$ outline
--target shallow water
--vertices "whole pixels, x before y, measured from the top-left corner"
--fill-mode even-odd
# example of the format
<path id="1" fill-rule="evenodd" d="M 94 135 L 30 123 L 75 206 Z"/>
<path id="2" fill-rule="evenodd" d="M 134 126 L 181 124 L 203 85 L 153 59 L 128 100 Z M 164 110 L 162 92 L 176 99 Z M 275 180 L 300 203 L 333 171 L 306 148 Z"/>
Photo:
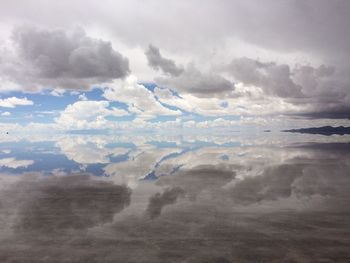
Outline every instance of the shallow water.
<path id="1" fill-rule="evenodd" d="M 350 138 L 345 136 L 326 136 L 279 133 L 245 135 L 240 134 L 211 136 L 205 135 L 99 135 L 3 136 L 0 141 L 0 262 L 350 262 Z"/>

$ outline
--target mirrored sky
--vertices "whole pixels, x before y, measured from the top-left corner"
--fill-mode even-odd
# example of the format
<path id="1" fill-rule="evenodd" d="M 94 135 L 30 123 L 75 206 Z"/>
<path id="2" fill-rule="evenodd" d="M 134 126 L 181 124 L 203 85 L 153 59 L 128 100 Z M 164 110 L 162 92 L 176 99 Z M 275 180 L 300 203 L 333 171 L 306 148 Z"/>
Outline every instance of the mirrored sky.
<path id="1" fill-rule="evenodd" d="M 63 262 L 136 262 L 257 262 L 284 262 L 342 262 L 349 257 L 349 238 L 350 149 L 348 136 L 330 136 L 280 133 L 274 134 L 266 133 L 266 136 L 251 136 L 131 135 L 60 135 L 48 137 L 2 137 L 0 145 L 0 230 L 0 258 L 2 262 L 25 262 L 29 257 L 34 262 Z"/>

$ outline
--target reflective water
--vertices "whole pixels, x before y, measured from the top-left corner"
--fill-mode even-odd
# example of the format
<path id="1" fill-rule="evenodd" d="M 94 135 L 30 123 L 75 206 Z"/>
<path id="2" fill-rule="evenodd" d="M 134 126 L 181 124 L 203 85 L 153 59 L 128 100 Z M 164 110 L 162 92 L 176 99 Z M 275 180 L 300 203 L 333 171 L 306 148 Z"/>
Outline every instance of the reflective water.
<path id="1" fill-rule="evenodd" d="M 240 134 L 211 136 L 205 135 L 79 135 L 31 136 L 1 135 L 0 140 L 0 262 L 350 262 L 350 138 L 346 136 L 327 136 L 267 133 L 256 135 L 244 135 Z"/>

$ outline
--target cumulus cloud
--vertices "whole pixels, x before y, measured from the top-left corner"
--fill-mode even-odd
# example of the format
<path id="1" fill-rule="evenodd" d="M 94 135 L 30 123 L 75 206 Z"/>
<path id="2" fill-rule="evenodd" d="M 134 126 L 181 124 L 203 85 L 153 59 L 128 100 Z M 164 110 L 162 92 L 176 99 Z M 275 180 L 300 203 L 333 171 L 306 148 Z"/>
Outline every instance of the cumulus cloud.
<path id="1" fill-rule="evenodd" d="M 0 159 L 0 166 L 14 169 L 21 168 L 21 167 L 26 168 L 31 165 L 35 163 L 34 162 L 33 160 L 17 160 L 16 158 L 10 157 L 11 158 L 6 158 Z"/>
<path id="2" fill-rule="evenodd" d="M 302 96 L 301 87 L 296 85 L 291 78 L 291 73 L 290 69 L 288 65 L 278 65 L 272 62 L 270 63 L 263 63 L 256 60 L 251 59 L 243 57 L 243 58 L 233 60 L 230 65 L 229 68 L 230 73 L 239 81 L 245 84 L 250 85 L 254 85 L 263 88 L 265 92 L 269 95 L 274 95 L 282 97 L 298 97 Z"/>
<path id="3" fill-rule="evenodd" d="M 216 100 L 196 102 L 195 111 L 225 114 L 266 115 L 296 115 L 311 118 L 350 118 L 349 75 L 349 30 L 348 1 L 307 0 L 301 3 L 291 0 L 280 2 L 271 1 L 262 6 L 258 0 L 253 0 L 248 3 L 240 0 L 224 1 L 219 5 L 212 1 L 189 1 L 185 3 L 166 3 L 156 0 L 149 3 L 113 1 L 101 5 L 94 0 L 85 8 L 96 11 L 93 15 L 81 12 L 82 0 L 72 0 L 69 6 L 53 3 L 48 5 L 41 1 L 32 1 L 26 6 L 22 6 L 15 0 L 10 3 L 0 3 L 1 33 L 5 38 L 8 29 L 14 25 L 29 22 L 34 25 L 46 25 L 48 29 L 16 27 L 9 49 L 1 49 L 0 78 L 2 90 L 14 89 L 6 83 L 10 80 L 17 83 L 14 88 L 32 90 L 42 87 L 87 88 L 93 84 L 98 84 L 125 77 L 129 72 L 128 61 L 112 48 L 110 40 L 119 45 L 130 58 L 130 66 L 142 81 L 149 82 L 154 77 L 147 67 L 147 62 L 153 68 L 165 74 L 155 82 L 161 87 L 167 87 L 179 92 L 181 96 L 190 94 L 202 98 L 233 98 L 226 109 L 220 109 Z M 80 30 L 68 32 L 72 24 L 86 25 L 87 32 L 91 32 L 96 38 L 89 37 Z M 221 65 L 227 65 L 232 59 L 231 74 L 217 69 Z M 195 65 L 183 66 L 171 58 L 183 61 L 194 61 Z M 147 61 L 142 49 L 150 40 L 158 46 L 150 45 L 146 51 Z M 38 10 L 45 10 L 45 16 L 38 15 Z M 170 58 L 158 49 L 165 49 Z M 196 100 L 191 98 L 186 104 L 191 104 Z M 108 37 L 107 41 L 97 40 Z M 126 23 L 132 15 L 133 20 Z M 64 14 L 64 19 L 58 14 Z"/>
<path id="4" fill-rule="evenodd" d="M 55 89 L 50 92 L 50 93 L 52 96 L 61 97 L 64 95 L 65 91 L 64 89 Z"/>
<path id="5" fill-rule="evenodd" d="M 160 54 L 160 49 L 152 45 L 149 45 L 148 49 L 145 52 L 150 68 L 151 67 L 156 70 L 162 70 L 164 73 L 169 74 L 173 76 L 177 76 L 183 73 L 184 69 L 181 67 L 176 66 L 175 62 L 173 60 L 165 58 Z"/>
<path id="6" fill-rule="evenodd" d="M 181 94 L 181 96 L 176 95 L 170 89 L 166 88 L 161 88 L 157 87 L 154 89 L 154 93 L 157 97 L 159 101 L 166 104 L 171 106 L 176 107 L 184 111 L 203 115 L 216 116 L 238 114 L 230 105 L 236 105 L 233 103 L 228 103 L 226 99 L 224 100 L 218 98 L 212 97 L 199 97 L 197 95 L 189 94 Z"/>
<path id="7" fill-rule="evenodd" d="M 108 128 L 108 120 L 104 117 L 111 116 L 124 116 L 129 114 L 127 111 L 113 107 L 110 107 L 110 101 L 95 101 L 81 100 L 67 106 L 60 114 L 55 120 L 62 128 L 71 129 L 104 129 Z"/>
<path id="8" fill-rule="evenodd" d="M 232 94 L 234 88 L 234 84 L 225 78 L 217 74 L 213 73 L 204 73 L 197 69 L 194 64 L 189 64 L 184 70 L 184 72 L 178 76 L 175 76 L 167 78 L 158 78 L 155 80 L 157 84 L 171 89 L 180 92 L 193 94 L 199 97 L 207 97 L 218 96 L 216 97 L 224 96 L 228 94 Z"/>
<path id="9" fill-rule="evenodd" d="M 346 95 L 344 90 L 342 95 L 341 90 L 337 90 L 340 83 L 335 81 L 335 68 L 331 66 L 321 65 L 318 67 L 314 67 L 310 65 L 302 65 L 298 64 L 292 67 L 286 64 L 280 64 L 273 62 L 261 62 L 261 61 L 245 57 L 242 57 L 231 60 L 233 61 L 227 66 L 227 70 L 236 80 L 245 84 L 246 85 L 251 85 L 262 88 L 266 94 L 286 98 L 303 99 L 312 97 L 316 101 L 320 101 L 326 96 L 330 96 L 334 99 L 338 99 L 342 96 Z M 297 99 L 293 101 L 297 104 Z M 333 90 L 329 88 L 333 86 Z"/>
<path id="10" fill-rule="evenodd" d="M 221 95 L 224 93 L 229 93 L 233 91 L 234 87 L 233 83 L 232 83 L 223 77 L 214 73 L 203 73 L 196 68 L 194 64 L 190 64 L 185 68 L 177 66 L 173 60 L 162 57 L 158 48 L 152 45 L 151 44 L 145 53 L 150 66 L 155 69 L 161 69 L 165 73 L 170 75 L 166 78 L 157 78 L 155 82 L 162 86 L 181 92 L 194 94 L 197 96 L 205 96 Z"/>
<path id="11" fill-rule="evenodd" d="M 350 108 L 349 104 L 350 100 L 349 91 L 350 79 L 339 73 L 335 67 L 322 65 L 318 67 L 314 67 L 307 65 L 297 65 L 293 71 L 293 78 L 294 82 L 301 86 L 303 94 L 307 97 L 307 100 L 301 100 L 293 102 L 296 104 L 306 103 L 310 104 L 312 109 L 302 114 L 308 117 L 319 118 L 350 119 Z"/>
<path id="12" fill-rule="evenodd" d="M 73 89 L 87 89 L 90 85 L 110 81 L 114 79 L 123 78 L 129 74 L 129 67 L 128 60 L 118 52 L 114 50 L 110 42 L 92 38 L 88 36 L 82 29 L 78 29 L 72 32 L 67 32 L 62 30 L 44 29 L 23 26 L 15 28 L 13 32 L 13 56 L 1 57 L 4 62 L 0 68 L 0 74 L 4 77 L 13 82 L 18 83 L 27 89 L 50 88 Z"/>
<path id="13" fill-rule="evenodd" d="M 34 101 L 29 100 L 26 98 L 9 97 L 9 98 L 4 99 L 0 99 L 0 107 L 13 108 L 17 106 L 26 106 L 35 104 L 32 102 Z"/>
<path id="14" fill-rule="evenodd" d="M 137 117 L 144 119 L 150 119 L 155 117 L 159 115 L 180 115 L 182 111 L 176 110 L 172 110 L 166 107 L 159 102 L 155 97 L 153 93 L 142 85 L 137 82 L 137 78 L 134 76 L 130 76 L 123 82 L 114 84 L 105 89 L 103 96 L 110 101 L 117 101 L 122 102 L 127 104 L 129 112 L 137 114 Z"/>
<path id="15" fill-rule="evenodd" d="M 3 112 L 2 111 L 1 116 L 9 116 L 12 114 L 10 112 L 6 111 L 7 112 Z"/>
<path id="16" fill-rule="evenodd" d="M 301 112 L 305 112 L 310 108 L 310 104 L 294 104 L 279 97 L 266 95 L 260 87 L 247 86 L 239 82 L 229 97 L 201 97 L 191 94 L 182 94 L 179 96 L 173 93 L 172 91 L 165 88 L 156 88 L 154 91 L 160 101 L 166 104 L 177 107 L 185 111 L 208 116 L 214 116 L 218 117 L 223 116 L 230 116 L 234 115 L 239 116 L 256 116 L 265 117 L 273 115 L 274 116 L 298 114 Z"/>
<path id="17" fill-rule="evenodd" d="M 84 92 L 82 95 L 81 93 L 78 97 L 79 100 L 83 100 L 84 101 L 88 100 Z"/>
<path id="18" fill-rule="evenodd" d="M 286 64 L 280 64 L 273 62 L 265 62 L 245 57 L 233 59 L 227 67 L 227 72 L 233 76 L 237 81 L 249 86 L 253 86 L 252 92 L 258 92 L 258 88 L 262 90 L 264 95 L 275 97 L 282 98 L 285 103 L 289 103 L 298 107 L 305 107 L 299 109 L 298 112 L 285 112 L 286 115 L 293 114 L 322 118 L 350 118 L 348 89 L 348 85 L 345 78 L 338 74 L 333 66 L 321 65 L 317 67 L 297 64 L 292 67 Z M 241 96 L 245 96 L 247 100 L 252 100 L 252 94 L 238 94 Z"/>

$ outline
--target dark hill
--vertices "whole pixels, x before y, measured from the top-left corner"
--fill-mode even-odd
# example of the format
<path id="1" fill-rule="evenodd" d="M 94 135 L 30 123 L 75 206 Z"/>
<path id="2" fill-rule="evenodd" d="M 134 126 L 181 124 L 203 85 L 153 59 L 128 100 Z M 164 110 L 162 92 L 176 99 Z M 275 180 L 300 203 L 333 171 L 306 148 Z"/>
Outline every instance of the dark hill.
<path id="1" fill-rule="evenodd" d="M 335 134 L 340 135 L 350 134 L 350 127 L 338 126 L 340 127 L 324 126 L 322 127 L 317 127 L 305 128 L 297 129 L 283 130 L 283 132 L 305 133 L 310 134 L 314 134 L 331 135 Z"/>

